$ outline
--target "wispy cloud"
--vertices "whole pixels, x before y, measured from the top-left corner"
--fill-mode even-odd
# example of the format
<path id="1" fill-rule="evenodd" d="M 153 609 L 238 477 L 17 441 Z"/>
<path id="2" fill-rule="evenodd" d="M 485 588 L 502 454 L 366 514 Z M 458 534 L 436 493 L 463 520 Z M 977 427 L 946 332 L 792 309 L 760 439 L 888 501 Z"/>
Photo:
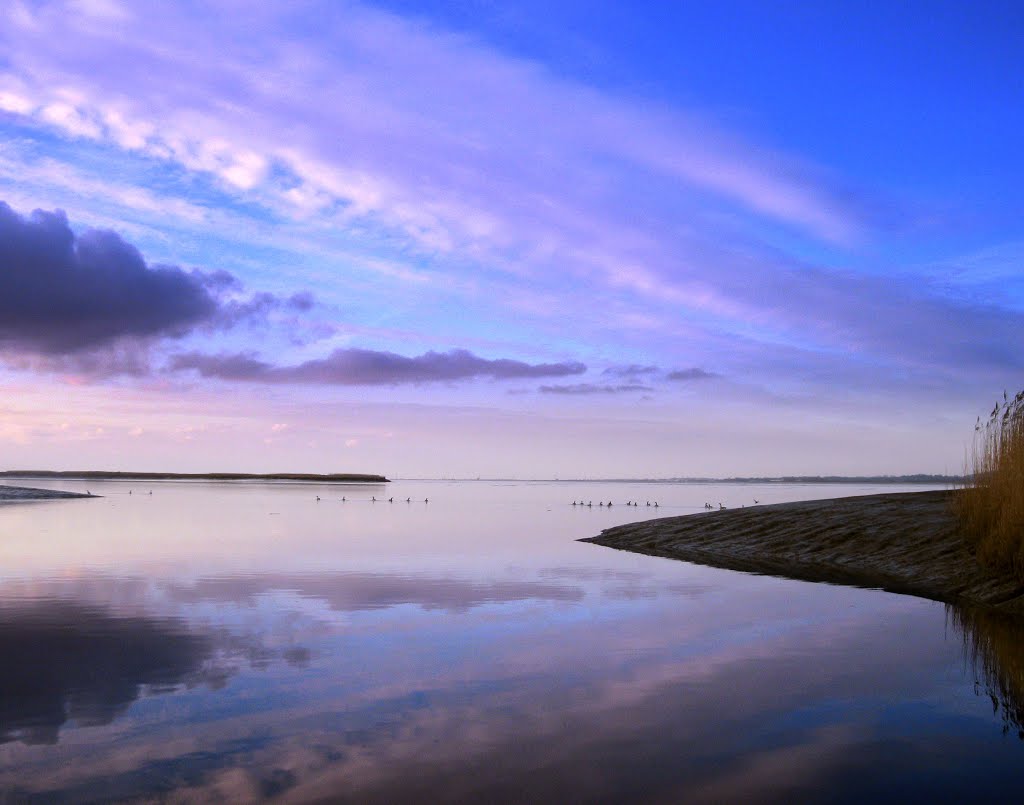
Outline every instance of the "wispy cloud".
<path id="1" fill-rule="evenodd" d="M 694 367 L 667 372 L 666 379 L 674 381 L 687 381 L 711 379 L 718 377 L 718 375 L 698 367 Z"/>
<path id="2" fill-rule="evenodd" d="M 247 29 L 260 48 L 235 46 L 225 34 L 233 18 L 226 4 L 213 4 L 200 25 L 182 7 L 166 6 L 98 21 L 79 5 L 56 3 L 42 8 L 10 8 L 4 41 L 11 65 L 2 84 L 4 109 L 40 120 L 75 137 L 110 140 L 123 148 L 174 160 L 191 170 L 209 172 L 239 191 L 258 189 L 300 211 L 344 204 L 351 212 L 379 214 L 419 239 L 439 245 L 505 228 L 508 208 L 474 205 L 467 180 L 484 159 L 500 173 L 488 176 L 498 187 L 519 181 L 502 155 L 490 153 L 487 144 L 503 143 L 503 151 L 543 158 L 530 174 L 533 182 L 568 153 L 580 153 L 585 160 L 612 158 L 717 195 L 749 210 L 830 238 L 847 236 L 859 225 L 855 211 L 793 159 L 744 144 L 709 123 L 597 93 L 584 86 L 556 78 L 537 65 L 503 55 L 465 37 L 450 36 L 422 24 L 353 3 L 319 8 L 320 34 L 307 31 L 301 51 L 287 34 L 293 21 L 287 6 L 270 3 L 250 11 Z M 277 123 L 290 121 L 290 145 L 275 140 L 263 123 Z M 159 94 L 136 92 L 140 81 L 164 90 Z M 58 55 L 49 44 L 55 36 L 67 44 Z M 274 183 L 282 168 L 292 175 L 290 183 Z M 428 182 L 409 180 L 423 169 Z M 121 69 L 130 58 L 137 69 Z"/>
<path id="3" fill-rule="evenodd" d="M 193 352 L 175 355 L 169 364 L 172 371 L 192 370 L 204 377 L 226 380 L 271 383 L 297 383 L 359 386 L 413 384 L 457 381 L 484 377 L 497 380 L 539 377 L 556 377 L 580 374 L 586 370 L 586 365 L 576 362 L 531 364 L 512 359 L 485 359 L 463 349 L 440 352 L 430 351 L 416 357 L 409 357 L 390 352 L 351 348 L 336 350 L 324 359 L 317 359 L 290 366 L 276 366 L 248 354 L 209 355 Z"/>
<path id="4" fill-rule="evenodd" d="M 608 367 L 602 371 L 602 375 L 617 377 L 633 378 L 643 376 L 648 376 L 657 374 L 661 371 L 657 366 L 651 365 L 646 365 L 632 364 L 630 365 Z"/>
<path id="5" fill-rule="evenodd" d="M 539 393 L 565 395 L 588 395 L 613 394 L 635 392 L 647 392 L 654 391 L 651 387 L 639 384 L 604 385 L 588 383 L 580 383 L 578 384 L 552 385 L 543 385 L 538 388 Z"/>

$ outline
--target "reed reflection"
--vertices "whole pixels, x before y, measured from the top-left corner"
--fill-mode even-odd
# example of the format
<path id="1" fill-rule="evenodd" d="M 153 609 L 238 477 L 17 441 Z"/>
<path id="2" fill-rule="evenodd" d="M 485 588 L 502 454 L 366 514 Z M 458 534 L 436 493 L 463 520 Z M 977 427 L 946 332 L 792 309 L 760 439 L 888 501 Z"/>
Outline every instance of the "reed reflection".
<path id="1" fill-rule="evenodd" d="M 1014 731 L 1024 741 L 1024 617 L 978 608 L 946 605 L 947 621 L 961 637 L 965 661 L 970 665 L 975 677 L 975 692 L 979 695 L 987 695 L 991 700 L 994 714 L 1000 714 L 1004 735 Z"/>

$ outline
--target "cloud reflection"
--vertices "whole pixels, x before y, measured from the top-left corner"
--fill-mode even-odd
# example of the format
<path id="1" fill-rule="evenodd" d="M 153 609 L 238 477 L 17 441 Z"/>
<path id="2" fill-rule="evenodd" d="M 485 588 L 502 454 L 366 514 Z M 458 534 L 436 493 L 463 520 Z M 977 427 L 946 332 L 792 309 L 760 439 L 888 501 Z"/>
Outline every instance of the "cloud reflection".
<path id="1" fill-rule="evenodd" d="M 318 574 L 256 574 L 203 578 L 189 585 L 174 584 L 169 588 L 172 599 L 185 603 L 216 601 L 252 605 L 258 596 L 275 591 L 291 592 L 301 597 L 322 600 L 334 611 L 358 611 L 377 610 L 407 604 L 417 605 L 424 609 L 463 612 L 471 608 L 488 604 L 535 600 L 573 602 L 583 599 L 584 591 L 575 585 L 530 581 L 474 581 L 465 579 L 378 573 L 339 572 Z"/>
<path id="2" fill-rule="evenodd" d="M 204 681 L 205 664 L 212 657 L 213 645 L 208 637 L 194 634 L 173 620 L 142 617 L 116 617 L 101 610 L 66 602 L 50 601 L 15 607 L 3 607 L 0 619 L 0 742 L 55 743 L 61 727 L 70 720 L 82 725 L 108 724 L 146 690 L 157 692 L 174 688 L 183 683 L 193 684 Z"/>

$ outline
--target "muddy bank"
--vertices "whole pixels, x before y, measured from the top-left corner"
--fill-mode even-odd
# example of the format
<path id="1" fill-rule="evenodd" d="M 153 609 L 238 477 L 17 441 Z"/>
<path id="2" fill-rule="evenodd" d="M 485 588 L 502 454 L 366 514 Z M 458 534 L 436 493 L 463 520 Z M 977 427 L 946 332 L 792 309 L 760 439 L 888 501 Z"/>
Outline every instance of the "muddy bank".
<path id="1" fill-rule="evenodd" d="M 953 603 L 975 604 L 1024 614 L 1024 586 L 1008 576 L 995 574 L 979 566 L 958 531 L 951 509 L 952 491 L 905 492 L 759 506 L 653 520 L 606 529 L 598 536 L 580 541 L 717 567 L 811 581 L 871 587 Z"/>
<path id="2" fill-rule="evenodd" d="M 57 490 L 0 485 L 0 503 L 17 501 L 57 499 L 99 497 L 94 495 Z"/>

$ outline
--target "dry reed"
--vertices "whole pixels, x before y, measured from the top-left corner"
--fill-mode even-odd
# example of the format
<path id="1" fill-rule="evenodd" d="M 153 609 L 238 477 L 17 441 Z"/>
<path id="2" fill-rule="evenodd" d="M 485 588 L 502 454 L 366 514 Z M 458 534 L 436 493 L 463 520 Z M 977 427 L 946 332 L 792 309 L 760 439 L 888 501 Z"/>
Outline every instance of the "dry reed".
<path id="1" fill-rule="evenodd" d="M 1004 393 L 1002 402 L 996 404 L 987 422 L 978 421 L 975 428 L 975 438 L 965 474 L 967 479 L 956 500 L 957 514 L 966 538 L 974 545 L 979 562 L 993 568 L 1011 571 L 1024 581 L 1024 389 L 1010 400 Z"/>

